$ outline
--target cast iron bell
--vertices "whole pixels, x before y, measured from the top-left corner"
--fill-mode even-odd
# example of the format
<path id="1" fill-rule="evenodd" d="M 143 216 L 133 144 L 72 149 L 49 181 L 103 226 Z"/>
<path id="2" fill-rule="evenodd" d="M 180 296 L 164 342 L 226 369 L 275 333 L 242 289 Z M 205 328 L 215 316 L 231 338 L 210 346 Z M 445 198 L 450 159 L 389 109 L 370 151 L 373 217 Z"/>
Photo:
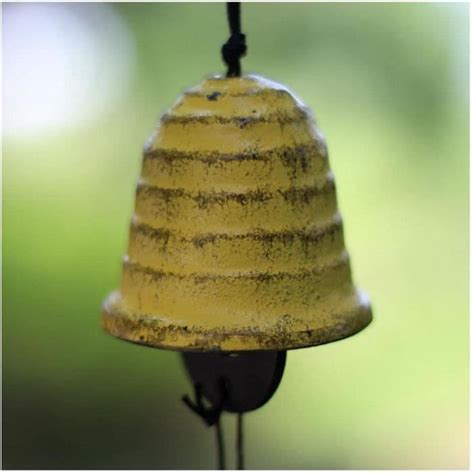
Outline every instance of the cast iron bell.
<path id="1" fill-rule="evenodd" d="M 131 224 L 129 246 L 123 262 L 121 288 L 109 296 L 103 307 L 103 326 L 110 334 L 140 344 L 183 351 L 281 351 L 331 342 L 357 333 L 371 321 L 371 310 L 367 297 L 353 286 L 349 257 L 344 245 L 342 221 L 337 207 L 334 177 L 329 167 L 326 143 L 309 110 L 283 86 L 254 75 L 241 77 L 212 77 L 186 92 L 163 117 L 144 149 L 142 174 L 137 187 L 135 211 Z"/>

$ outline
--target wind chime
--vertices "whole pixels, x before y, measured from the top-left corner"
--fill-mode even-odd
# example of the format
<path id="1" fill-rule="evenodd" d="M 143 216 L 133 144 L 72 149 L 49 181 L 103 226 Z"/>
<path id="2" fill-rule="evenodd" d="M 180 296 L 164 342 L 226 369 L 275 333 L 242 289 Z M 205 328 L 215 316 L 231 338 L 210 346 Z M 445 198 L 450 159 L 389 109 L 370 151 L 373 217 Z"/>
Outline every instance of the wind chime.
<path id="1" fill-rule="evenodd" d="M 227 75 L 207 78 L 199 85 L 185 92 L 163 116 L 144 149 L 142 172 L 137 186 L 135 210 L 131 223 L 128 250 L 123 262 L 121 287 L 107 298 L 103 306 L 102 323 L 105 330 L 117 337 L 143 345 L 181 351 L 185 367 L 194 387 L 195 401 L 183 396 L 185 403 L 209 425 L 216 425 L 219 468 L 225 468 L 225 461 L 220 416 L 223 411 L 237 413 L 237 435 L 238 468 L 243 468 L 242 414 L 265 405 L 277 388 L 283 375 L 287 350 L 319 345 L 351 336 L 369 324 L 372 318 L 369 300 L 352 282 L 349 257 L 344 244 L 342 222 L 337 206 L 334 178 L 329 166 L 325 141 L 314 120 L 311 111 L 283 86 L 256 75 L 241 75 L 240 59 L 246 52 L 245 36 L 240 30 L 240 3 L 227 3 L 227 10 L 231 36 L 222 48 L 222 56 L 228 67 Z"/>

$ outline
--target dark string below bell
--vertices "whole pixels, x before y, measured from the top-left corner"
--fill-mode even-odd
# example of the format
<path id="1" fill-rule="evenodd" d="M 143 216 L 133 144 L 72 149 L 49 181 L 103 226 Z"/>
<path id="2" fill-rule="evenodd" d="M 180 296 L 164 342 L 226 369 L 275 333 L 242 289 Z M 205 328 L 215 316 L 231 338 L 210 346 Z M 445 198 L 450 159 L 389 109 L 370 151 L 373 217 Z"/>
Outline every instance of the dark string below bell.
<path id="1" fill-rule="evenodd" d="M 244 466 L 244 459 L 243 436 L 243 413 L 238 413 L 237 418 L 237 450 L 236 448 L 237 454 L 237 470 L 241 470 L 245 469 Z"/>

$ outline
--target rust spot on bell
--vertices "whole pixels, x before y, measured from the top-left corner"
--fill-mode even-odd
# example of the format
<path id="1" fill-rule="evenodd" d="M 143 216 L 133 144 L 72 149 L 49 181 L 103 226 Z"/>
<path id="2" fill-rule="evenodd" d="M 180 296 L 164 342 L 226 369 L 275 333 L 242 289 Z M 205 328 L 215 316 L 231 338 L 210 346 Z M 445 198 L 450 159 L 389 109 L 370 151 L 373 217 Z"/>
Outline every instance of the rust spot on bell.
<path id="1" fill-rule="evenodd" d="M 103 327 L 115 336 L 141 344 L 177 350 L 208 351 L 284 350 L 321 344 L 347 337 L 361 330 L 372 320 L 369 301 L 352 283 L 349 258 L 344 245 L 342 223 L 337 206 L 334 179 L 329 167 L 326 144 L 309 110 L 282 86 L 255 75 L 235 78 L 211 77 L 182 96 L 165 115 L 144 148 L 142 175 L 138 185 L 127 253 L 124 259 L 121 286 L 103 303 Z"/>

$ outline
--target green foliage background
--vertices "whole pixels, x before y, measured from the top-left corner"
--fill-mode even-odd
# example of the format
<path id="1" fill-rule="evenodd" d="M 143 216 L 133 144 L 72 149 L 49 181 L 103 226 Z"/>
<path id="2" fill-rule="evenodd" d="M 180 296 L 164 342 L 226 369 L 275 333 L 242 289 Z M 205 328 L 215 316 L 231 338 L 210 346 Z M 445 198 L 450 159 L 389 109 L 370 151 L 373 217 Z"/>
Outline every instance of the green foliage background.
<path id="1" fill-rule="evenodd" d="M 464 4 L 294 4 L 244 4 L 243 23 L 250 49 L 242 67 L 287 85 L 312 108 L 327 139 L 355 280 L 372 298 L 375 319 L 371 326 L 355 337 L 333 344 L 290 353 L 281 387 L 268 405 L 245 418 L 247 467 L 258 469 L 347 469 L 466 468 L 468 464 L 468 164 L 468 6 Z M 114 4 L 135 37 L 138 69 L 131 94 L 97 122 L 29 140 L 3 139 L 3 459 L 5 468 L 184 468 L 214 468 L 214 436 L 179 400 L 189 388 L 178 354 L 126 344 L 104 334 L 99 325 L 100 302 L 117 285 L 141 160 L 141 147 L 158 117 L 182 90 L 209 73 L 223 71 L 218 49 L 228 36 L 223 4 Z M 224 422 L 230 452 L 233 448 L 234 419 L 226 415 Z"/>

